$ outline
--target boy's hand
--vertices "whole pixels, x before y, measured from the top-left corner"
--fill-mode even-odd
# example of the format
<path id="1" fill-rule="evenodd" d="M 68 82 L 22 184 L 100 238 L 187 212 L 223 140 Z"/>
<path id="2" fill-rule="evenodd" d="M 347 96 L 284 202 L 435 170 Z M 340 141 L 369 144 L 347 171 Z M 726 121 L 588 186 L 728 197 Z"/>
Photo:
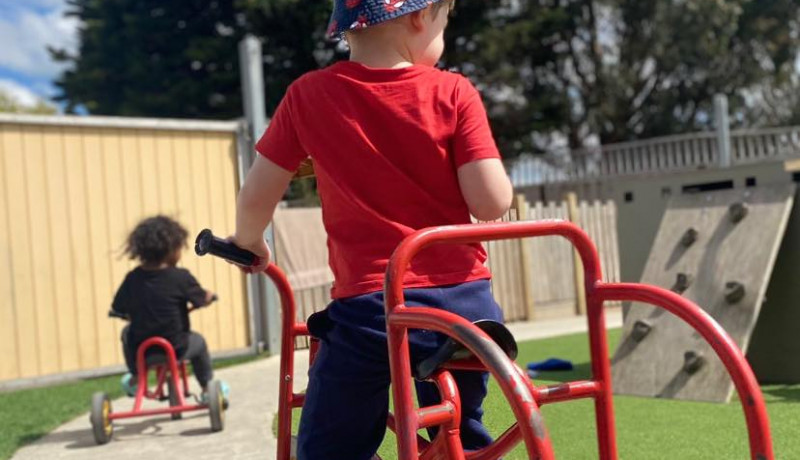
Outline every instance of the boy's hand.
<path id="1" fill-rule="evenodd" d="M 239 242 L 235 234 L 227 239 L 240 248 L 250 251 L 259 258 L 257 264 L 250 266 L 237 265 L 240 269 L 246 273 L 259 273 L 264 271 L 271 260 L 271 251 L 265 240 L 261 239 L 249 244 Z"/>

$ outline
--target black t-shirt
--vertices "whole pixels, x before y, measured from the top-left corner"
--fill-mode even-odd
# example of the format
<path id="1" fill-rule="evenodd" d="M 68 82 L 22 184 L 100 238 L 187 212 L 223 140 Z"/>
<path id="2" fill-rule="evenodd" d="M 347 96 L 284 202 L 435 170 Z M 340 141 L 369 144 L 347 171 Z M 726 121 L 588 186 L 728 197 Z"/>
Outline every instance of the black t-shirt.
<path id="1" fill-rule="evenodd" d="M 206 292 L 187 269 L 172 267 L 163 269 L 149 270 L 138 267 L 127 274 L 113 301 L 112 309 L 129 317 L 130 321 L 128 340 L 134 351 L 145 340 L 154 336 L 159 336 L 168 340 L 173 346 L 177 354 L 181 355 L 187 347 L 190 328 L 189 315 L 187 303 L 200 307 L 206 305 Z"/>

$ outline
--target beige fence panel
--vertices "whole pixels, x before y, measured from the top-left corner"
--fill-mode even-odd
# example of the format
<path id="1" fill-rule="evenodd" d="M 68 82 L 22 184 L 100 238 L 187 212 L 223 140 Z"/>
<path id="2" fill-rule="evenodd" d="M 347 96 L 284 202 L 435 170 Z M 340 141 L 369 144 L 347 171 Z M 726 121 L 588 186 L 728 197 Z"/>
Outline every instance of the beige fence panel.
<path id="1" fill-rule="evenodd" d="M 561 237 L 552 236 L 537 238 L 533 238 L 530 243 L 531 277 L 532 291 L 534 298 L 534 305 L 535 319 L 562 316 L 574 313 L 575 303 L 575 290 L 572 247 L 569 242 Z M 538 202 L 531 205 L 528 220 L 536 220 L 559 219 L 567 220 L 569 216 L 566 202 L 557 202 L 544 203 Z"/>
<path id="2" fill-rule="evenodd" d="M 206 129 L 183 129 L 180 122 L 163 123 L 121 119 L 99 122 L 94 118 L 54 117 L 17 119 L 0 117 L 0 294 L 4 300 L 0 307 L 0 380 L 37 377 L 51 374 L 92 369 L 124 363 L 119 338 L 124 322 L 106 317 L 115 291 L 133 264 L 120 255 L 127 234 L 140 219 L 160 212 L 178 218 L 193 235 L 206 226 L 221 234 L 229 234 L 233 228 L 237 173 L 235 125 L 203 123 Z M 193 328 L 204 335 L 213 351 L 242 349 L 249 345 L 249 326 L 243 276 L 223 261 L 197 258 L 188 250 L 181 261 L 204 286 L 219 293 L 221 302 L 191 315 Z"/>
<path id="3" fill-rule="evenodd" d="M 522 240 L 501 240 L 484 243 L 488 253 L 488 266 L 492 273 L 492 289 L 495 299 L 503 310 L 505 321 L 510 322 L 525 320 L 528 315 L 526 304 L 524 280 L 521 254 L 523 245 Z M 502 220 L 507 221 L 515 221 L 519 220 L 517 208 L 512 208 Z"/>
<path id="4" fill-rule="evenodd" d="M 616 282 L 620 281 L 619 266 L 619 256 L 616 222 L 616 206 L 613 201 L 603 202 L 598 201 L 590 202 L 583 201 L 579 205 L 579 213 L 581 221 L 581 225 L 596 245 L 600 259 L 603 276 L 603 280 L 609 282 Z M 610 302 L 605 306 L 620 306 L 620 302 Z"/>
<path id="5" fill-rule="evenodd" d="M 562 237 L 551 236 L 488 243 L 489 265 L 493 273 L 493 293 L 503 309 L 507 321 L 529 320 L 574 315 L 576 311 L 577 294 L 575 280 L 573 246 Z M 585 229 L 598 247 L 605 281 L 619 281 L 618 245 L 616 227 L 616 210 L 614 202 L 589 202 L 581 202 L 578 206 L 579 224 Z M 521 220 L 544 220 L 557 219 L 568 220 L 569 213 L 566 201 L 517 205 L 517 209 L 522 211 Z M 532 296 L 532 314 L 528 312 L 526 291 Z M 505 220 L 517 220 L 514 210 Z M 527 258 L 522 252 L 527 250 Z"/>
<path id="6" fill-rule="evenodd" d="M 323 285 L 300 289 L 295 292 L 295 297 L 297 309 L 296 312 L 296 321 L 305 322 L 311 314 L 325 309 L 331 301 L 330 294 L 330 290 L 333 284 L 329 283 Z M 297 337 L 295 344 L 296 348 L 308 348 L 308 337 Z"/>
<path id="7" fill-rule="evenodd" d="M 488 254 L 488 265 L 493 274 L 492 289 L 495 298 L 503 310 L 505 321 L 510 322 L 574 315 L 576 311 L 576 293 L 574 271 L 573 249 L 570 243 L 559 236 L 485 242 Z M 579 221 L 598 246 L 605 280 L 619 281 L 618 246 L 616 228 L 616 211 L 614 202 L 590 202 L 581 202 L 578 206 Z M 534 203 L 530 204 L 517 199 L 514 208 L 504 217 L 503 221 L 559 219 L 567 220 L 569 216 L 567 202 Z M 313 313 L 324 309 L 330 301 L 330 282 L 320 285 L 303 286 L 295 291 L 297 306 L 297 320 L 304 321 Z M 287 246 L 296 246 L 297 231 L 279 232 L 278 242 L 285 240 Z M 281 224 L 281 219 L 291 218 L 290 213 L 276 216 L 276 230 Z M 308 347 L 306 338 L 298 338 L 296 344 L 298 348 Z M 307 229 L 313 223 L 305 223 Z M 284 250 L 279 246 L 279 255 Z M 290 253 L 282 257 L 293 257 Z"/>

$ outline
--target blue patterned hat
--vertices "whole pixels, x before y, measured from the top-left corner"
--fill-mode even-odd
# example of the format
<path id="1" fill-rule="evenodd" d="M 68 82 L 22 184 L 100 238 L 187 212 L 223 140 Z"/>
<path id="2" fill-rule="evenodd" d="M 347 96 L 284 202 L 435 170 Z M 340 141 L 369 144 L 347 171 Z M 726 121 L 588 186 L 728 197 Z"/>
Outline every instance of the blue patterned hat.
<path id="1" fill-rule="evenodd" d="M 443 0 L 334 0 L 334 9 L 328 29 L 329 38 L 339 38 L 345 31 L 364 28 L 382 23 L 410 13 L 424 9 L 433 4 Z"/>

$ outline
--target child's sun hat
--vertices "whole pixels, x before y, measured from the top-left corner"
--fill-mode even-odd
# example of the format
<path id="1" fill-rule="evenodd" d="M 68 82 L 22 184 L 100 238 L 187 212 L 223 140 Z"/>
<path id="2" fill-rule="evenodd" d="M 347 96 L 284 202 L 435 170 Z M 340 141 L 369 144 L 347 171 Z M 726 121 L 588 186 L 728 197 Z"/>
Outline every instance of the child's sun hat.
<path id="1" fill-rule="evenodd" d="M 410 13 L 424 9 L 433 4 L 444 0 L 334 0 L 334 10 L 329 24 L 328 33 L 329 38 L 340 38 L 345 31 L 364 28 L 382 23 Z"/>

